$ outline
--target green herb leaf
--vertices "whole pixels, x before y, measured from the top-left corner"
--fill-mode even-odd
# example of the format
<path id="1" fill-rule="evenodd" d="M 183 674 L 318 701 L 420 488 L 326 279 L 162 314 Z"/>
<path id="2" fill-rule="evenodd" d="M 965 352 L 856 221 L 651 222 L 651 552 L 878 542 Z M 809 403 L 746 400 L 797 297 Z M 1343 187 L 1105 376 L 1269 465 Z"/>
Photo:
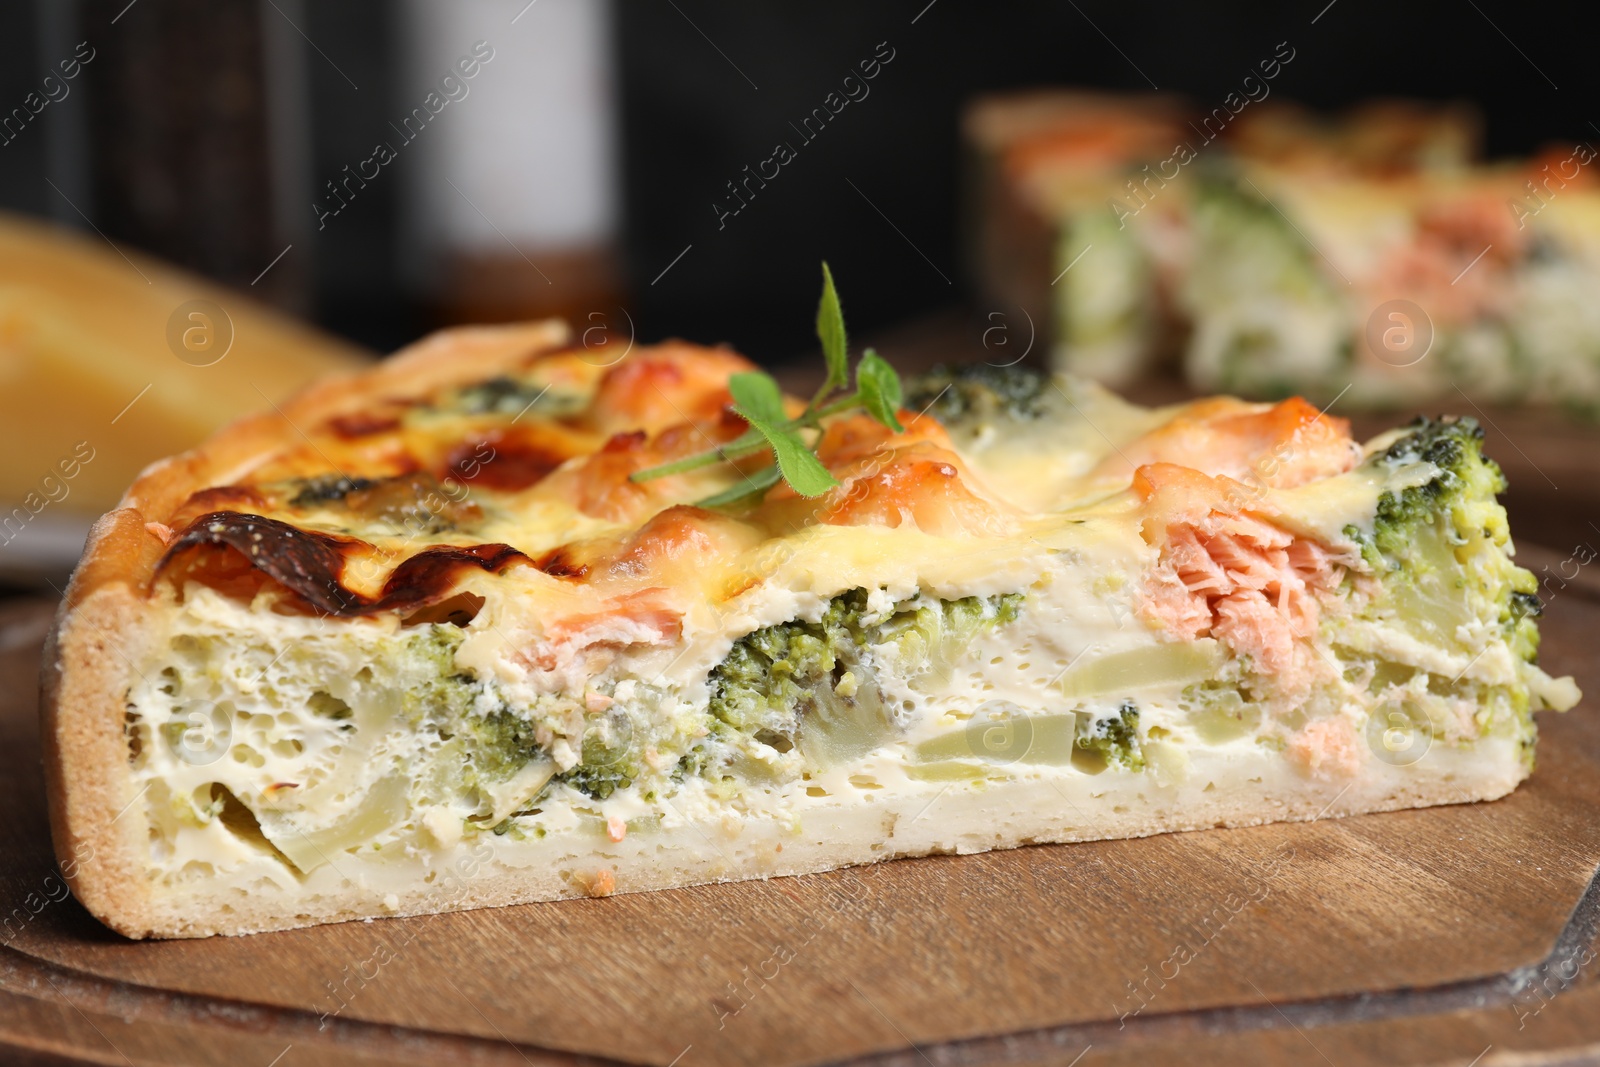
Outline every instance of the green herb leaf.
<path id="1" fill-rule="evenodd" d="M 762 372 L 743 372 L 731 376 L 728 383 L 729 390 L 739 414 L 754 425 L 756 420 L 775 425 L 788 421 L 783 407 L 781 390 L 774 379 Z"/>
<path id="2" fill-rule="evenodd" d="M 756 431 L 752 429 L 729 443 L 667 463 L 633 473 L 628 477 L 635 483 L 650 481 L 658 478 L 684 473 L 741 457 L 766 447 L 764 438 Z"/>
<path id="3" fill-rule="evenodd" d="M 822 265 L 823 288 L 816 319 L 816 328 L 826 362 L 827 377 L 817 396 L 818 401 L 835 389 L 847 386 L 849 379 L 847 339 L 841 307 L 829 266 L 825 260 Z"/>
<path id="4" fill-rule="evenodd" d="M 764 437 L 773 450 L 781 474 L 797 492 L 806 497 L 816 496 L 839 484 L 810 450 L 796 431 L 788 427 L 780 388 L 770 376 L 759 372 L 747 372 L 731 376 L 728 387 L 735 402 L 734 410 Z"/>
<path id="5" fill-rule="evenodd" d="M 697 501 L 697 506 L 709 508 L 726 506 L 763 493 L 777 483 L 782 476 L 778 466 L 773 465 L 743 477 L 740 481 L 723 491 Z"/>
<path id="6" fill-rule="evenodd" d="M 850 376 L 847 340 L 840 304 L 828 264 L 823 263 L 823 293 L 815 321 L 826 361 L 826 379 L 819 390 L 801 413 L 791 419 L 785 411 L 781 389 L 769 375 L 757 371 L 733 375 L 728 382 L 735 410 L 751 428 L 733 442 L 629 475 L 631 481 L 642 482 L 729 461 L 770 446 L 776 465 L 743 478 L 741 482 L 700 502 L 704 507 L 731 504 L 772 487 L 781 477 L 802 496 L 815 497 L 840 484 L 813 453 L 802 432 L 820 432 L 826 417 L 863 408 L 874 419 L 895 432 L 904 431 L 896 416 L 902 399 L 902 385 L 891 365 L 869 349 L 856 367 L 856 391 L 839 397 L 835 392 L 848 387 Z"/>
<path id="7" fill-rule="evenodd" d="M 838 486 L 839 482 L 797 435 L 779 432 L 768 438 L 774 450 L 782 476 L 796 492 L 805 497 L 816 497 Z M 756 425 L 765 435 L 766 431 L 760 424 Z"/>
<path id="8" fill-rule="evenodd" d="M 896 433 L 903 432 L 903 428 L 896 415 L 902 400 L 902 386 L 898 375 L 891 365 L 873 350 L 868 348 L 858 364 L 856 372 L 857 390 L 862 404 L 873 418 Z"/>

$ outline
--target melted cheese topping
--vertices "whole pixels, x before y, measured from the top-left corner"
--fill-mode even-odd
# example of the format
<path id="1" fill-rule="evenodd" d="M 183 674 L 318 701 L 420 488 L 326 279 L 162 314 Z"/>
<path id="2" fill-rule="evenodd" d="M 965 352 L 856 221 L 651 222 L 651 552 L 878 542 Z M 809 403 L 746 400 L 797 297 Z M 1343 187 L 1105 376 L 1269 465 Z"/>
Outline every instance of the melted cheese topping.
<path id="1" fill-rule="evenodd" d="M 657 589 L 669 610 L 684 611 L 739 596 L 782 557 L 807 554 L 820 538 L 870 569 L 914 543 L 933 559 L 970 552 L 975 544 L 1014 542 L 1022 531 L 1123 508 L 1136 466 L 1165 461 L 1246 480 L 1263 491 L 1347 470 L 1358 456 L 1341 419 L 1321 418 L 1303 404 L 1257 405 L 1222 399 L 1155 411 L 1135 408 L 1086 383 L 1060 379 L 1045 390 L 1032 417 L 960 426 L 953 435 L 930 416 L 904 411 L 907 432 L 896 436 L 862 416 L 834 419 L 818 444 L 818 455 L 843 485 L 823 497 L 805 501 L 780 484 L 755 506 L 730 514 L 695 508 L 691 502 L 735 485 L 768 460 L 764 456 L 644 483 L 629 481 L 633 472 L 729 441 L 745 427 L 728 409 L 727 376 L 750 366 L 730 353 L 678 345 L 639 353 L 604 372 L 570 352 L 539 358 L 515 376 L 391 402 L 389 415 L 339 416 L 259 460 L 238 484 L 200 492 L 165 524 L 179 531 L 201 515 L 234 512 L 275 519 L 305 531 L 341 537 L 342 570 L 330 576 L 353 592 L 374 597 L 407 559 L 438 546 L 510 545 L 533 561 L 484 580 L 465 575 L 459 585 L 477 592 L 514 585 L 518 600 L 538 600 L 540 617 L 593 611 Z M 1372 506 L 1364 487 L 1350 486 L 1345 521 L 1358 521 Z"/>

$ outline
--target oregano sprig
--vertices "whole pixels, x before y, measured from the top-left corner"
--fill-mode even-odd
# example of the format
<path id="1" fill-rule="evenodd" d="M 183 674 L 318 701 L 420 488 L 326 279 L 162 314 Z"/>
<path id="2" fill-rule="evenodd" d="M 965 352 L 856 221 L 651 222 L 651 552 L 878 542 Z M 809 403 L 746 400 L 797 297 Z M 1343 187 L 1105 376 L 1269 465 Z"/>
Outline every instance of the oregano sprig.
<path id="1" fill-rule="evenodd" d="M 826 364 L 826 378 L 802 413 L 790 419 L 784 410 L 781 390 L 776 381 L 763 371 L 734 374 L 728 382 L 734 410 L 750 428 L 736 439 L 721 446 L 632 474 L 631 481 L 643 482 L 730 461 L 765 450 L 771 450 L 775 463 L 746 476 L 739 484 L 698 502 L 702 507 L 726 506 L 767 490 L 783 479 L 801 496 L 816 497 L 840 484 L 816 456 L 814 451 L 824 417 L 860 409 L 893 432 L 904 431 L 896 416 L 902 397 L 902 385 L 892 366 L 872 349 L 866 349 L 855 368 L 855 390 L 840 396 L 851 380 L 847 339 L 842 311 L 828 263 L 822 263 L 823 287 L 816 318 L 816 329 Z"/>

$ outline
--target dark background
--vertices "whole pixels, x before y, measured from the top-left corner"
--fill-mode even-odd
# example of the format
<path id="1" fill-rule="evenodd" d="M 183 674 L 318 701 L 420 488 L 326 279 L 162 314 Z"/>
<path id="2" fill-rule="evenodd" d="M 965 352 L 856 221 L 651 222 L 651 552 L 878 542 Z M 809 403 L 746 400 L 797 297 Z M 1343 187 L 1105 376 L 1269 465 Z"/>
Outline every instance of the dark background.
<path id="1" fill-rule="evenodd" d="M 831 261 L 856 335 L 962 301 L 967 292 L 960 254 L 958 117 L 962 102 L 979 91 L 1050 84 L 1178 91 L 1214 105 L 1283 40 L 1297 53 L 1272 86 L 1274 94 L 1328 109 L 1378 94 L 1473 102 L 1484 112 L 1490 154 L 1526 153 L 1548 143 L 1597 138 L 1595 40 L 1575 7 L 1486 0 L 1404 5 L 1368 0 L 1225 4 L 918 0 L 872 3 L 704 0 L 622 0 L 614 8 L 624 188 L 622 248 L 628 306 L 644 341 L 672 335 L 732 344 L 771 363 L 809 351 L 819 259 Z M 404 278 L 395 249 L 399 183 L 385 181 L 352 206 L 321 239 L 310 238 L 281 269 L 303 312 L 333 330 L 386 351 L 430 327 L 434 314 Z M 383 0 L 312 0 L 292 9 L 305 36 L 363 88 L 359 92 L 313 51 L 303 61 L 311 120 L 305 147 L 313 174 L 333 173 L 390 121 L 417 87 L 398 84 L 398 12 Z M 37 129 L 0 148 L 0 207 L 87 225 L 70 201 L 110 237 L 146 247 L 163 242 L 130 226 L 119 208 L 129 194 L 105 177 L 107 153 L 183 152 L 182 132 L 151 123 L 88 121 L 72 136 L 45 137 Z M 185 0 L 87 0 L 0 1 L 0 105 L 8 109 L 34 87 L 67 38 L 89 37 L 102 55 L 35 124 L 64 122 L 69 108 L 93 114 L 123 40 L 185 26 Z M 849 105 L 749 206 L 720 229 L 713 205 L 746 164 L 756 165 L 810 110 L 882 42 L 895 51 L 863 101 Z M 258 262 L 220 267 L 226 251 L 207 247 L 206 212 L 262 211 L 273 192 L 262 161 L 246 154 L 211 175 L 186 235 L 152 250 L 239 284 Z M 220 62 L 248 82 L 249 57 L 217 55 L 203 39 L 170 43 L 165 63 L 200 74 Z M 251 20 L 265 12 L 254 0 L 208 0 Z M 171 101 L 137 101 L 157 117 Z"/>

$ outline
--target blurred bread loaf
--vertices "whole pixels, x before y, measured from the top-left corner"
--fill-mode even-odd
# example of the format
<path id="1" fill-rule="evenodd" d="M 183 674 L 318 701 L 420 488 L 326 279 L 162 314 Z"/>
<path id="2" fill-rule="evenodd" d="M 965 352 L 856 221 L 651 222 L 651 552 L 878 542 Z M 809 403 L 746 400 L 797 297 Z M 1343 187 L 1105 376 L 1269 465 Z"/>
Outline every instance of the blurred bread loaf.
<path id="1" fill-rule="evenodd" d="M 36 540 L 42 531 L 73 530 L 112 507 L 143 465 L 186 448 L 235 418 L 279 400 L 321 374 L 366 363 L 369 354 L 247 298 L 98 237 L 13 215 L 0 214 L 0 425 L 5 431 L 5 457 L 0 463 L 0 566 L 13 542 Z"/>

